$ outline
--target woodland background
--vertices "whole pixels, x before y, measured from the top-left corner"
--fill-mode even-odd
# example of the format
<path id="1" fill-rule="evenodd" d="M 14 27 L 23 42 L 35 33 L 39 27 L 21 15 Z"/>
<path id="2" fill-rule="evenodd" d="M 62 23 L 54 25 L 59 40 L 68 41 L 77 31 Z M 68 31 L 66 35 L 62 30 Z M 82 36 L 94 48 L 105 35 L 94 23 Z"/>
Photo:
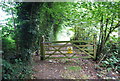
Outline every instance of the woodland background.
<path id="1" fill-rule="evenodd" d="M 31 76 L 32 72 L 31 66 L 32 62 L 31 60 L 32 58 L 31 54 L 40 48 L 40 46 L 39 42 L 42 35 L 44 35 L 46 40 L 58 40 L 58 33 L 68 27 L 68 31 L 75 33 L 70 37 L 70 40 L 80 40 L 81 38 L 84 40 L 91 40 L 92 36 L 96 36 L 97 38 L 97 55 L 96 62 L 99 62 L 102 57 L 105 56 L 105 57 L 101 62 L 101 63 L 100 67 L 104 67 L 108 70 L 111 70 L 120 72 L 120 63 L 119 65 L 120 59 L 120 38 L 118 35 L 118 31 L 120 31 L 120 2 L 38 2 L 40 3 L 34 2 L 1 2 L 0 4 L 0 8 L 8 17 L 2 20 L 1 19 L 0 30 L 2 33 L 1 38 L 2 44 L 2 48 L 1 52 L 2 54 L 2 58 L 0 58 L 2 61 L 2 68 L 3 66 L 2 72 L 3 76 L 1 77 L 4 79 L 12 79 L 17 78 L 21 79 L 30 78 L 29 76 L 30 74 Z M 63 33 L 68 33 L 68 37 L 70 34 L 69 32 L 65 32 Z"/>

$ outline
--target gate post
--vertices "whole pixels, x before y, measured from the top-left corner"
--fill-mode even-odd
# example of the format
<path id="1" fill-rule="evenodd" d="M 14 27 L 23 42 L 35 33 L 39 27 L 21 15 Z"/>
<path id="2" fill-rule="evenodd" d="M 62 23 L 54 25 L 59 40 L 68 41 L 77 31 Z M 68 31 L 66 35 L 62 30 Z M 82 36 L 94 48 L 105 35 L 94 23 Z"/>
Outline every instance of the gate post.
<path id="1" fill-rule="evenodd" d="M 41 37 L 40 46 L 40 57 L 41 59 L 39 60 L 44 60 L 45 59 L 45 55 L 44 44 L 44 36 Z"/>
<path id="2" fill-rule="evenodd" d="M 94 54 L 94 60 L 96 60 L 96 51 L 97 49 L 96 44 L 97 38 L 95 34 L 94 37 L 94 52 L 93 50 Z"/>

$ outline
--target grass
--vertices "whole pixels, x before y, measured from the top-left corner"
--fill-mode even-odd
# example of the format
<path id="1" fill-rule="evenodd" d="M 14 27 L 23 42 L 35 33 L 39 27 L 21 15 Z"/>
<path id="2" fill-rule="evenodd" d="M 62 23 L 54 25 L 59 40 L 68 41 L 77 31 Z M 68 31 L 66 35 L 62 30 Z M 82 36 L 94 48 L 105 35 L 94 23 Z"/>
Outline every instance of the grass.
<path id="1" fill-rule="evenodd" d="M 82 68 L 79 66 L 69 66 L 65 68 L 67 69 L 63 72 L 61 76 L 65 79 L 89 79 L 90 77 L 90 76 L 85 74 L 82 72 Z"/>
<path id="2" fill-rule="evenodd" d="M 89 79 L 90 77 L 91 76 L 84 74 L 85 73 L 81 72 L 81 68 L 80 68 L 77 66 L 73 66 L 66 68 L 66 69 L 63 73 L 62 71 L 61 77 L 63 77 L 65 79 Z"/>
<path id="3" fill-rule="evenodd" d="M 83 69 L 79 66 L 71 66 L 66 68 L 69 70 L 79 70 Z"/>

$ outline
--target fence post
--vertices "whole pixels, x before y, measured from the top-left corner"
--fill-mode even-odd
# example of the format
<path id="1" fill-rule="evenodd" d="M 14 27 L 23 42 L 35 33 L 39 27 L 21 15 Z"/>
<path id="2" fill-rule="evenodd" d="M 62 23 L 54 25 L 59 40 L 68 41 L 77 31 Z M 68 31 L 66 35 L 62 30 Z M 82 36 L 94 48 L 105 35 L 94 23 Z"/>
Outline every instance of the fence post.
<path id="1" fill-rule="evenodd" d="M 45 55 L 44 44 L 44 36 L 41 37 L 40 46 L 40 56 L 41 60 L 44 60 L 45 59 Z"/>
<path id="2" fill-rule="evenodd" d="M 97 49 L 96 44 L 97 38 L 95 34 L 94 36 L 94 60 L 96 60 L 96 51 Z"/>

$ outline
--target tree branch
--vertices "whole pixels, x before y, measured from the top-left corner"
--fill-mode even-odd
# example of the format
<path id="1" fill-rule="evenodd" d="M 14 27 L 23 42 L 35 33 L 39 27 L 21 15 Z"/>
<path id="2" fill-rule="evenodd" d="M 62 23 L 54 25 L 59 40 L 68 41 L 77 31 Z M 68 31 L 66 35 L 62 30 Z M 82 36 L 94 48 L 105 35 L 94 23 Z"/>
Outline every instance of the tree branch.
<path id="1" fill-rule="evenodd" d="M 11 8 L 11 14 L 13 19 L 13 23 L 14 29 L 16 29 L 15 20 L 13 13 L 13 10 Z"/>
<path id="2" fill-rule="evenodd" d="M 107 32 L 107 27 L 108 29 L 107 25 L 108 27 L 109 18 L 107 18 L 106 21 L 106 26 L 104 32 L 105 33 L 104 38 L 105 39 Z M 113 19 L 112 18 L 112 20 L 113 20 Z"/>
<path id="3" fill-rule="evenodd" d="M 107 41 L 110 35 L 116 28 L 120 27 L 120 21 L 118 21 L 117 25 L 114 27 L 110 27 L 110 30 L 105 40 L 105 43 Z"/>

